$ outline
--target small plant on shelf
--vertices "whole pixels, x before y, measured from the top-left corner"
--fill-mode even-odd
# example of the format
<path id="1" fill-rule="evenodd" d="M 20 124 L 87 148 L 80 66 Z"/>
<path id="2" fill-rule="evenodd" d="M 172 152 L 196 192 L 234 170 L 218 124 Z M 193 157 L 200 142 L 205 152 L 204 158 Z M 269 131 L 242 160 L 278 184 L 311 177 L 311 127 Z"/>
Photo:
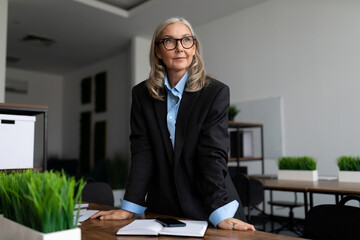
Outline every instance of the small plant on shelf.
<path id="1" fill-rule="evenodd" d="M 235 105 L 230 105 L 229 108 L 229 113 L 228 111 L 229 119 L 230 121 L 234 121 L 234 120 L 236 116 L 240 111 Z"/>
<path id="2" fill-rule="evenodd" d="M 360 171 L 360 157 L 358 156 L 341 156 L 337 158 L 337 164 L 341 172 L 342 171 Z"/>
<path id="3" fill-rule="evenodd" d="M 316 170 L 317 160 L 316 162 L 315 158 L 308 156 L 304 156 L 300 157 L 282 157 L 278 159 L 278 165 L 280 170 Z"/>
<path id="4" fill-rule="evenodd" d="M 82 179 L 76 183 L 75 178 L 66 176 L 65 173 L 43 172 L 37 172 L 30 170 L 10 173 L 0 172 L 0 207 L 4 217 L 27 227 L 43 233 L 48 233 L 71 229 L 77 227 L 80 209 L 79 207 L 77 215 L 74 219 L 75 204 L 81 200 L 81 196 L 82 190 L 85 184 Z"/>

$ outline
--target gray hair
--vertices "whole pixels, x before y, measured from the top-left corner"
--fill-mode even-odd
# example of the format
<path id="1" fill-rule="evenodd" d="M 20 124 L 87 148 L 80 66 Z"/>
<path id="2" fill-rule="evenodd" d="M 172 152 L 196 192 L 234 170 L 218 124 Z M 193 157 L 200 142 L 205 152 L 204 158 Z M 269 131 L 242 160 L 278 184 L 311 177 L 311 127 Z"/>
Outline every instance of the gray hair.
<path id="1" fill-rule="evenodd" d="M 196 36 L 190 23 L 186 19 L 182 18 L 173 17 L 166 20 L 161 23 L 156 29 L 153 36 L 150 51 L 150 64 L 151 70 L 149 75 L 149 79 L 146 81 L 146 85 L 152 97 L 159 100 L 164 100 L 164 83 L 166 67 L 162 60 L 158 59 L 155 52 L 156 43 L 160 40 L 161 34 L 164 29 L 169 25 L 179 22 L 182 23 L 188 27 L 192 35 Z M 195 92 L 200 90 L 209 83 L 206 77 L 206 73 L 203 60 L 201 53 L 201 46 L 197 37 L 195 41 L 196 47 L 195 54 L 191 63 L 188 70 L 189 74 L 186 86 L 185 91 L 191 92 Z"/>

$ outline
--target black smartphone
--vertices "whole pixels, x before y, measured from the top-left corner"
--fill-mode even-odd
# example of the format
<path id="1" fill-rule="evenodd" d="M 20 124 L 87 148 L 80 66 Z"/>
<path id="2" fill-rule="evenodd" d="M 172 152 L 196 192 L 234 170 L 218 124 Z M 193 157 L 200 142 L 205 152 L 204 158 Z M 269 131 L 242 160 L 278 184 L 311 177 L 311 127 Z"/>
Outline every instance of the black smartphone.
<path id="1" fill-rule="evenodd" d="M 186 226 L 186 223 L 180 221 L 173 218 L 156 218 L 156 221 L 163 225 L 165 227 L 182 227 Z"/>

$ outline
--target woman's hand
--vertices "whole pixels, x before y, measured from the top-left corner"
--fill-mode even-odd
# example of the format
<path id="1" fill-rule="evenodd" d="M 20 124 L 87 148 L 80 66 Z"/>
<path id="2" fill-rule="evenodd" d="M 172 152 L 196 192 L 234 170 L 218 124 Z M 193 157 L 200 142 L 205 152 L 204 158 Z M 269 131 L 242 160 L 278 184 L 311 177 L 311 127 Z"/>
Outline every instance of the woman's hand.
<path id="1" fill-rule="evenodd" d="M 118 209 L 120 210 L 101 211 L 97 212 L 96 214 L 91 217 L 91 219 L 99 218 L 101 220 L 122 220 L 131 218 L 133 215 L 133 213 L 122 209 Z"/>
<path id="2" fill-rule="evenodd" d="M 217 226 L 222 229 L 235 230 L 246 231 L 248 230 L 255 231 L 255 229 L 253 225 L 247 223 L 235 218 L 229 218 L 220 222 Z"/>

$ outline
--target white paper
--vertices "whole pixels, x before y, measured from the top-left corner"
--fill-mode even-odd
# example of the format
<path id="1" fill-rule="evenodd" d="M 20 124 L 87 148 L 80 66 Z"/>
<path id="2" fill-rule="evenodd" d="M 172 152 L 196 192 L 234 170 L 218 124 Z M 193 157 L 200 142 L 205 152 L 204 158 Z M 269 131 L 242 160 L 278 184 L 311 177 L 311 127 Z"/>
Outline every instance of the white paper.
<path id="1" fill-rule="evenodd" d="M 79 222 L 82 222 L 86 220 L 98 212 L 100 210 L 93 210 L 81 209 L 79 215 Z M 77 211 L 77 210 L 75 210 L 74 213 L 74 222 L 76 217 Z"/>
<path id="2" fill-rule="evenodd" d="M 162 230 L 163 226 L 159 223 L 154 220 L 156 219 L 141 219 L 139 220 L 134 220 L 133 222 L 118 230 L 117 234 L 120 235 L 158 235 L 158 233 Z"/>
<path id="3" fill-rule="evenodd" d="M 81 206 L 80 207 L 81 209 L 86 208 L 90 205 L 87 203 L 83 203 L 83 204 L 75 204 L 75 209 L 78 209 L 79 205 Z"/>
<path id="4" fill-rule="evenodd" d="M 336 176 L 318 176 L 318 179 L 321 180 L 336 180 L 339 178 Z"/>

